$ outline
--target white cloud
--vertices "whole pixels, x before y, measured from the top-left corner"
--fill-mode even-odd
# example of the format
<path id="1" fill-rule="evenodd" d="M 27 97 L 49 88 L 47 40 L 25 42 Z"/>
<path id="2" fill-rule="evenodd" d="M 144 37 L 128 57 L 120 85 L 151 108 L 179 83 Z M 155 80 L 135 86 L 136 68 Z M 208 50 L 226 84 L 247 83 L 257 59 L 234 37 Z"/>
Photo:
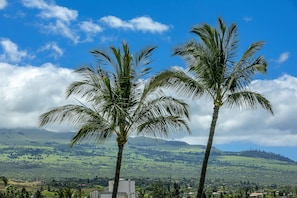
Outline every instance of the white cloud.
<path id="1" fill-rule="evenodd" d="M 102 27 L 96 24 L 91 21 L 84 21 L 80 23 L 79 26 L 82 31 L 86 33 L 86 41 L 93 41 L 93 37 L 98 33 L 99 33 L 103 31 Z"/>
<path id="2" fill-rule="evenodd" d="M 39 21 L 33 23 L 40 28 L 42 33 L 51 34 L 62 36 L 71 40 L 76 44 L 82 42 L 91 42 L 95 36 L 99 33 L 103 32 L 103 28 L 98 24 L 93 23 L 92 20 L 79 22 L 78 19 L 78 11 L 66 7 L 60 6 L 55 4 L 55 1 L 35 0 L 21 0 L 22 4 L 26 7 L 32 9 L 36 9 L 40 12 L 36 15 L 44 21 Z M 169 30 L 170 26 L 161 23 L 153 20 L 147 16 L 137 17 L 132 19 L 128 21 L 123 20 L 114 16 L 105 16 L 100 19 L 99 22 L 106 24 L 110 27 L 115 28 L 121 28 L 136 31 L 148 32 L 155 33 L 161 33 Z M 107 37 L 102 36 L 101 40 L 106 40 Z M 81 36 L 85 34 L 85 38 Z M 115 37 L 108 37 L 113 39 Z"/>
<path id="3" fill-rule="evenodd" d="M 110 27 L 115 28 L 122 28 L 133 29 L 133 28 L 132 24 L 127 23 L 129 22 L 124 21 L 117 17 L 113 16 L 107 16 L 103 17 L 99 20 L 109 25 Z"/>
<path id="4" fill-rule="evenodd" d="M 53 107 L 62 105 L 66 103 L 65 94 L 66 86 L 74 80 L 75 76 L 70 69 L 59 68 L 49 62 L 39 67 L 29 66 L 21 67 L 5 63 L 0 63 L 0 93 L 4 93 L 0 99 L 0 127 L 10 128 L 21 127 L 37 127 L 39 115 Z"/>
<path id="5" fill-rule="evenodd" d="M 288 52 L 283 52 L 276 61 L 276 62 L 281 64 L 282 63 L 286 61 L 289 57 L 290 53 Z"/>
<path id="6" fill-rule="evenodd" d="M 49 50 L 53 52 L 48 55 L 56 59 L 59 57 L 61 57 L 63 54 L 63 50 L 58 46 L 56 42 L 52 42 L 48 43 L 40 48 L 39 51 L 41 52 Z"/>
<path id="7" fill-rule="evenodd" d="M 135 18 L 129 21 L 134 26 L 136 30 L 140 30 L 146 32 L 146 31 L 154 33 L 156 32 L 160 33 L 168 30 L 169 28 L 169 26 L 162 24 L 158 22 L 153 21 L 150 17 L 137 17 L 139 18 Z"/>
<path id="8" fill-rule="evenodd" d="M 7 5 L 7 1 L 5 0 L 0 0 L 0 10 L 5 8 Z"/>
<path id="9" fill-rule="evenodd" d="M 41 10 L 39 16 L 43 18 L 50 19 L 52 18 L 63 21 L 68 23 L 73 20 L 76 20 L 78 13 L 76 10 L 72 10 L 65 7 L 54 5 L 56 4 L 49 4 L 46 2 L 42 0 L 22 0 L 24 6 L 31 8 L 36 8 Z"/>
<path id="10" fill-rule="evenodd" d="M 224 107 L 220 110 L 214 141 L 215 145 L 242 141 L 254 143 L 259 145 L 274 146 L 297 146 L 297 107 L 296 103 L 297 99 L 297 77 L 288 75 L 284 75 L 279 78 L 272 80 L 257 80 L 252 82 L 250 86 L 251 90 L 256 91 L 262 94 L 271 101 L 275 115 L 273 116 L 268 112 L 260 108 L 256 110 L 247 110 L 231 109 Z M 59 68 L 52 64 L 48 63 L 39 67 L 31 66 L 21 67 L 5 63 L 0 63 L 0 93 L 5 93 L 0 99 L 0 127 L 12 128 L 19 127 L 36 127 L 39 115 L 52 107 L 56 107 L 73 101 L 64 99 L 64 93 L 67 86 L 77 78 L 70 69 Z M 193 144 L 206 144 L 212 113 L 212 101 L 206 98 L 202 98 L 194 101 L 187 100 L 190 106 L 191 120 L 189 124 L 193 135 L 187 135 L 183 133 L 175 134 L 171 134 L 170 138 L 181 139 Z M 65 126 L 58 126 L 60 130 L 65 131 Z M 67 130 L 72 130 L 69 126 Z"/>
<path id="11" fill-rule="evenodd" d="M 55 23 L 51 23 L 47 25 L 44 25 L 43 28 L 45 33 L 49 33 L 49 32 L 53 34 L 60 35 L 61 35 L 73 41 L 75 44 L 79 42 L 79 35 L 66 24 L 61 21 L 57 20 Z"/>
<path id="12" fill-rule="evenodd" d="M 99 25 L 95 24 L 91 21 L 84 21 L 80 23 L 80 29 L 84 31 L 84 32 L 91 33 L 98 33 L 103 31 L 101 27 Z"/>
<path id="13" fill-rule="evenodd" d="M 1 38 L 3 39 L 0 39 L 0 44 L 2 48 L 3 52 L 4 53 L 0 54 L 0 61 L 12 62 L 16 63 L 21 61 L 24 58 L 28 56 L 28 53 L 24 50 L 19 50 L 17 44 L 13 42 L 9 39 L 5 38 Z"/>
<path id="14" fill-rule="evenodd" d="M 214 141 L 215 145 L 241 141 L 245 141 L 260 145 L 275 146 L 297 146 L 297 121 L 297 107 L 296 103 L 297 99 L 297 78 L 289 75 L 285 75 L 277 79 L 271 80 L 261 80 L 253 81 L 250 87 L 252 91 L 256 91 L 264 95 L 267 99 L 271 101 L 274 111 L 274 116 L 259 107 L 257 110 L 249 110 L 229 109 L 223 106 L 219 114 Z M 190 127 L 192 132 L 192 136 L 180 137 L 182 136 L 176 137 L 192 144 L 206 144 L 212 113 L 212 106 L 211 101 L 204 98 L 194 101 L 189 101 L 191 112 L 191 118 Z"/>
<path id="15" fill-rule="evenodd" d="M 71 28 L 71 22 L 75 21 L 77 19 L 78 15 L 78 11 L 74 10 L 64 7 L 56 5 L 53 3 L 49 4 L 43 0 L 22 0 L 24 6 L 31 8 L 39 9 L 40 11 L 39 15 L 41 18 L 51 20 L 52 18 L 55 22 L 49 22 L 49 24 L 42 23 L 42 26 L 40 23 L 40 27 L 42 27 L 44 32 L 47 33 L 51 33 L 64 36 L 65 37 L 71 39 L 74 43 L 78 43 L 79 39 L 79 37 L 74 29 Z"/>
<path id="16" fill-rule="evenodd" d="M 132 19 L 128 21 L 124 21 L 121 19 L 117 17 L 113 16 L 105 16 L 100 19 L 100 21 L 105 23 L 111 27 L 113 28 L 117 28 L 130 29 L 130 30 L 147 32 L 156 33 L 161 33 L 166 31 L 169 30 L 169 26 L 163 24 L 152 20 L 150 17 L 145 16 L 141 17 L 137 17 Z"/>

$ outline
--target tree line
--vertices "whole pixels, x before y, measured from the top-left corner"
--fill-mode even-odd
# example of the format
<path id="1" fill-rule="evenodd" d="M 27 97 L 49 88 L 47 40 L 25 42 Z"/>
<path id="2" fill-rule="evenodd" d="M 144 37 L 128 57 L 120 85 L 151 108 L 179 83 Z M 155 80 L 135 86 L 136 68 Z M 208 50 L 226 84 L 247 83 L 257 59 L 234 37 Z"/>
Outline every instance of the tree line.
<path id="1" fill-rule="evenodd" d="M 90 192 L 94 190 L 104 191 L 103 187 L 107 184 L 110 178 L 100 178 L 96 176 L 96 177 L 89 179 L 68 178 L 60 180 L 52 180 L 47 182 L 43 182 L 34 188 L 26 189 L 25 187 L 12 185 L 7 182 L 5 187 L 2 191 L 0 188 L 0 198 L 29 198 L 33 197 L 38 198 L 50 197 L 54 198 L 74 198 L 89 197 Z M 217 178 L 217 179 L 208 180 L 203 196 L 206 198 L 220 197 L 225 198 L 235 197 L 240 198 L 248 198 L 253 192 L 262 192 L 266 198 L 279 198 L 284 196 L 291 197 L 297 197 L 297 186 L 289 185 L 279 185 L 275 184 L 265 185 L 248 181 L 228 182 L 226 180 Z M 182 197 L 191 198 L 195 197 L 193 186 L 197 185 L 197 181 L 194 177 L 193 179 L 185 178 L 174 179 L 170 177 L 164 178 L 149 178 L 143 177 L 141 178 L 131 178 L 137 183 L 136 190 L 138 198 L 147 198 L 151 197 L 156 198 L 180 198 Z M 99 190 L 98 185 L 102 186 Z"/>

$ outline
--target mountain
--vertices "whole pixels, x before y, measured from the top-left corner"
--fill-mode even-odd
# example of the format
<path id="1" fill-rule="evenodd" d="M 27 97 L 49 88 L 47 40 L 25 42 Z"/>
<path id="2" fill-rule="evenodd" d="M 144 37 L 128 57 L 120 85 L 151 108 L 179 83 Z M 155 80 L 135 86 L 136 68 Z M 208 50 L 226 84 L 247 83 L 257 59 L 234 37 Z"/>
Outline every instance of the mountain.
<path id="1" fill-rule="evenodd" d="M 238 154 L 241 156 L 253 157 L 257 158 L 272 159 L 276 160 L 283 161 L 291 163 L 295 163 L 295 161 L 287 157 L 285 157 L 281 155 L 272 153 L 273 152 L 267 152 L 259 150 L 249 150 L 247 151 L 243 151 Z"/>
<path id="2" fill-rule="evenodd" d="M 26 129 L 18 128 L 16 129 L 0 129 L 0 174 L 10 178 L 23 179 L 36 179 L 79 178 L 108 177 L 113 177 L 117 151 L 117 147 L 114 138 L 109 139 L 103 144 L 98 144 L 94 141 L 85 142 L 70 147 L 70 141 L 74 134 L 70 132 L 60 133 L 51 132 L 39 129 Z M 152 177 L 195 178 L 199 175 L 199 171 L 203 158 L 205 146 L 201 145 L 190 145 L 184 142 L 178 141 L 169 141 L 162 139 L 157 139 L 140 136 L 141 137 L 130 138 L 125 147 L 122 165 L 122 176 L 126 178 L 141 177 Z M 251 150 L 236 152 L 228 152 L 213 148 L 209 162 L 208 177 L 210 179 L 222 178 L 226 180 L 264 182 L 262 183 L 296 184 L 297 167 L 297 163 L 286 157 L 276 154 L 259 150 Z"/>
<path id="3" fill-rule="evenodd" d="M 0 128 L 0 135 L 1 139 L 0 140 L 0 144 L 26 144 L 32 142 L 46 143 L 47 142 L 61 142 L 59 143 L 70 141 L 72 136 L 74 135 L 74 133 L 68 132 L 60 132 L 58 133 L 52 132 L 42 129 L 21 128 L 9 129 L 2 128 L 1 130 Z"/>

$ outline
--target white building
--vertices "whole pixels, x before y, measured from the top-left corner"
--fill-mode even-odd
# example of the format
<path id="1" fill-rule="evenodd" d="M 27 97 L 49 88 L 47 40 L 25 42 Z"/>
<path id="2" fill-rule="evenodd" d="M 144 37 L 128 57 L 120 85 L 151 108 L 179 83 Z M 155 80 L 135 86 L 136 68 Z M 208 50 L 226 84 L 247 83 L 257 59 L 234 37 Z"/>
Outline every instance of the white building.
<path id="1" fill-rule="evenodd" d="M 137 198 L 135 190 L 135 181 L 120 179 L 119 183 L 118 190 L 117 198 Z M 99 193 L 98 191 L 94 191 L 90 193 L 90 198 L 111 198 L 112 196 L 113 187 L 114 181 L 109 181 L 108 188 L 108 192 Z"/>

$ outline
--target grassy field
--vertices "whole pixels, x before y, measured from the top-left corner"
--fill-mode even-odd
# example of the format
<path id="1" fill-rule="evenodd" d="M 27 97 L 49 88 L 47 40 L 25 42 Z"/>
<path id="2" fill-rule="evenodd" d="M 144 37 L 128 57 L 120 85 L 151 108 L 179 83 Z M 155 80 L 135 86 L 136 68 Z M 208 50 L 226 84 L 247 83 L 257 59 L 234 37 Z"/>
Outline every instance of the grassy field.
<path id="1" fill-rule="evenodd" d="M 85 179 L 97 177 L 113 177 L 116 158 L 117 148 L 112 139 L 100 145 L 93 143 L 87 143 L 76 145 L 71 148 L 69 144 L 71 137 L 65 134 L 61 137 L 52 133 L 36 136 L 32 132 L 31 136 L 24 132 L 8 133 L 2 133 L 1 137 L 6 137 L 7 141 L 0 139 L 0 166 L 1 174 L 9 178 L 20 179 L 31 181 L 46 180 L 66 178 L 81 178 Z M 121 176 L 124 178 L 147 177 L 158 178 L 166 177 L 179 178 L 198 178 L 203 155 L 204 147 L 190 145 L 180 142 L 170 142 L 162 140 L 157 141 L 142 137 L 130 139 L 125 148 Z M 296 163 L 271 159 L 241 156 L 240 153 L 227 153 L 214 149 L 210 159 L 207 178 L 212 179 L 219 178 L 228 181 L 245 181 L 258 182 L 270 184 L 289 184 L 296 185 L 297 166 Z"/>

